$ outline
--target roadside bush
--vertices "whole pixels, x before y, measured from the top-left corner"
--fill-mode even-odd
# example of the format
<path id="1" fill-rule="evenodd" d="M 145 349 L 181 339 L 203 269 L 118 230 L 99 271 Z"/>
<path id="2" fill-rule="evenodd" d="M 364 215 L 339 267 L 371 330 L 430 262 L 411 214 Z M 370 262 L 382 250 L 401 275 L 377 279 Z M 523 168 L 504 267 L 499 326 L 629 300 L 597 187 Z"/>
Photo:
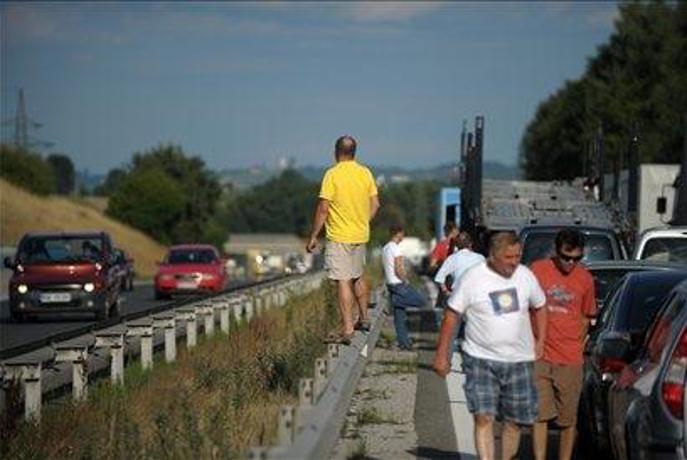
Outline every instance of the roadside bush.
<path id="1" fill-rule="evenodd" d="M 20 187 L 40 195 L 47 195 L 56 191 L 56 179 L 52 166 L 39 155 L 25 150 L 4 144 L 0 144 L 0 176 L 9 182 Z"/>

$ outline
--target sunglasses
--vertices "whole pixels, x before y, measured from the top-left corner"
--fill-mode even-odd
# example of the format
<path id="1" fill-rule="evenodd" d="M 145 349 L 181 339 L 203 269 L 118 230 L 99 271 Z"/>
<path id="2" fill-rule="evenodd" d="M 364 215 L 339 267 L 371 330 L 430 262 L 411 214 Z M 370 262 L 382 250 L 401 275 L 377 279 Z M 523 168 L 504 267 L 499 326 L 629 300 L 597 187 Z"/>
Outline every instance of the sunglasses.
<path id="1" fill-rule="evenodd" d="M 560 259 L 565 262 L 577 262 L 581 261 L 584 256 L 584 255 L 575 256 L 571 256 L 558 252 L 557 254 Z"/>

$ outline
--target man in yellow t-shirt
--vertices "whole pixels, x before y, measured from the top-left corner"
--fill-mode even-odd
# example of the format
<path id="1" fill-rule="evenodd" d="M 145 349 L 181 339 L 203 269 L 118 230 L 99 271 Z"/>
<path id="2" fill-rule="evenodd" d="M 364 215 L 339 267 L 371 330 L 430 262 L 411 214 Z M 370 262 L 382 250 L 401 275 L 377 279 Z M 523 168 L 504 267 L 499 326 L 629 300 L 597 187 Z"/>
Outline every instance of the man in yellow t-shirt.
<path id="1" fill-rule="evenodd" d="M 327 170 L 322 181 L 318 202 L 315 212 L 311 235 L 306 247 L 308 252 L 314 251 L 318 245 L 318 235 L 326 224 L 327 244 L 325 250 L 325 264 L 329 278 L 337 282 L 339 306 L 342 319 L 342 328 L 341 343 L 349 344 L 355 328 L 352 317 L 353 307 L 356 301 L 359 309 L 358 328 L 369 329 L 368 309 L 369 301 L 369 290 L 364 275 L 366 244 L 369 239 L 369 223 L 380 207 L 375 182 L 369 169 L 354 161 L 357 144 L 352 136 L 341 136 L 335 143 L 335 165 Z"/>

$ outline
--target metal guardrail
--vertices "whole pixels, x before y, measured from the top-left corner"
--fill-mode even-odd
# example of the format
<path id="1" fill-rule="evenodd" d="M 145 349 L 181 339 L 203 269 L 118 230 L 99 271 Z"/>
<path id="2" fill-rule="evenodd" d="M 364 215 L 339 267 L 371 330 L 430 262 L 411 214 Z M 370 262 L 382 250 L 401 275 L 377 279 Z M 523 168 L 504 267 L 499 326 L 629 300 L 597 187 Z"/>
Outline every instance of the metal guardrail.
<path id="1" fill-rule="evenodd" d="M 48 386 L 57 387 L 71 383 L 73 398 L 78 401 L 87 397 L 88 370 L 99 370 L 92 364 L 95 360 L 103 367 L 110 366 L 110 374 L 113 384 L 122 384 L 124 379 L 124 354 L 140 356 L 143 369 L 153 369 L 153 351 L 156 344 L 164 348 L 165 361 L 171 362 L 176 359 L 177 339 L 185 337 L 187 349 L 196 346 L 199 321 L 205 335 L 213 335 L 218 318 L 221 330 L 227 334 L 230 329 L 230 316 L 233 315 L 237 323 L 247 322 L 267 309 L 283 306 L 292 293 L 304 294 L 319 287 L 323 279 L 323 272 L 299 277 L 270 281 L 238 291 L 229 292 L 183 305 L 161 312 L 146 312 L 144 317 L 133 319 L 122 324 L 97 330 L 89 330 L 86 334 L 4 360 L 0 368 L 3 388 L 19 384 L 23 387 L 25 419 L 39 420 L 43 396 Z M 44 386 L 44 373 L 49 369 L 54 369 L 61 365 L 71 369 L 71 376 Z M 55 379 L 54 372 L 50 372 L 49 377 Z"/>
<path id="2" fill-rule="evenodd" d="M 317 460 L 329 458 L 338 440 L 350 402 L 367 363 L 367 359 L 374 348 L 381 332 L 386 302 L 380 290 L 375 291 L 378 300 L 371 314 L 371 328 L 368 334 L 357 333 L 350 346 L 330 345 L 327 358 L 317 359 L 315 366 L 315 379 L 301 379 L 299 386 L 299 403 L 297 407 L 287 406 L 281 407 L 278 431 L 279 445 L 270 447 L 257 447 L 250 450 L 249 457 L 253 459 L 276 460 L 296 459 L 303 460 Z"/>
<path id="3" fill-rule="evenodd" d="M 135 312 L 123 315 L 118 318 L 114 318 L 98 323 L 85 325 L 74 329 L 53 334 L 32 342 L 9 348 L 0 351 L 0 360 L 5 360 L 17 355 L 29 353 L 57 342 L 68 340 L 103 328 L 113 326 L 121 322 L 132 320 L 153 314 L 171 310 L 193 302 L 210 301 L 215 297 L 227 295 L 244 289 L 257 287 L 278 281 L 286 277 L 278 277 L 261 280 L 242 283 L 226 290 L 218 294 L 200 295 L 191 299 L 181 299 L 154 306 L 144 311 Z"/>

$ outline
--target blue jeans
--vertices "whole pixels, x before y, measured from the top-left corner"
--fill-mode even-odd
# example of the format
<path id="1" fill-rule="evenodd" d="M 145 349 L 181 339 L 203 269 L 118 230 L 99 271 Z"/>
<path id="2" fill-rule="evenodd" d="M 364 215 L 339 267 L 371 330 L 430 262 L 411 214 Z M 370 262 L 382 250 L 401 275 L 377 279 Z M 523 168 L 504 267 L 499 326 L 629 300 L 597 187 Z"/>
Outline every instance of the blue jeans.
<path id="1" fill-rule="evenodd" d="M 399 284 L 388 284 L 387 286 L 390 297 L 390 301 L 394 312 L 394 324 L 397 336 L 398 346 L 407 347 L 411 345 L 406 324 L 407 316 L 405 309 L 408 307 L 421 307 L 426 304 L 427 300 L 407 283 L 401 283 Z"/>

